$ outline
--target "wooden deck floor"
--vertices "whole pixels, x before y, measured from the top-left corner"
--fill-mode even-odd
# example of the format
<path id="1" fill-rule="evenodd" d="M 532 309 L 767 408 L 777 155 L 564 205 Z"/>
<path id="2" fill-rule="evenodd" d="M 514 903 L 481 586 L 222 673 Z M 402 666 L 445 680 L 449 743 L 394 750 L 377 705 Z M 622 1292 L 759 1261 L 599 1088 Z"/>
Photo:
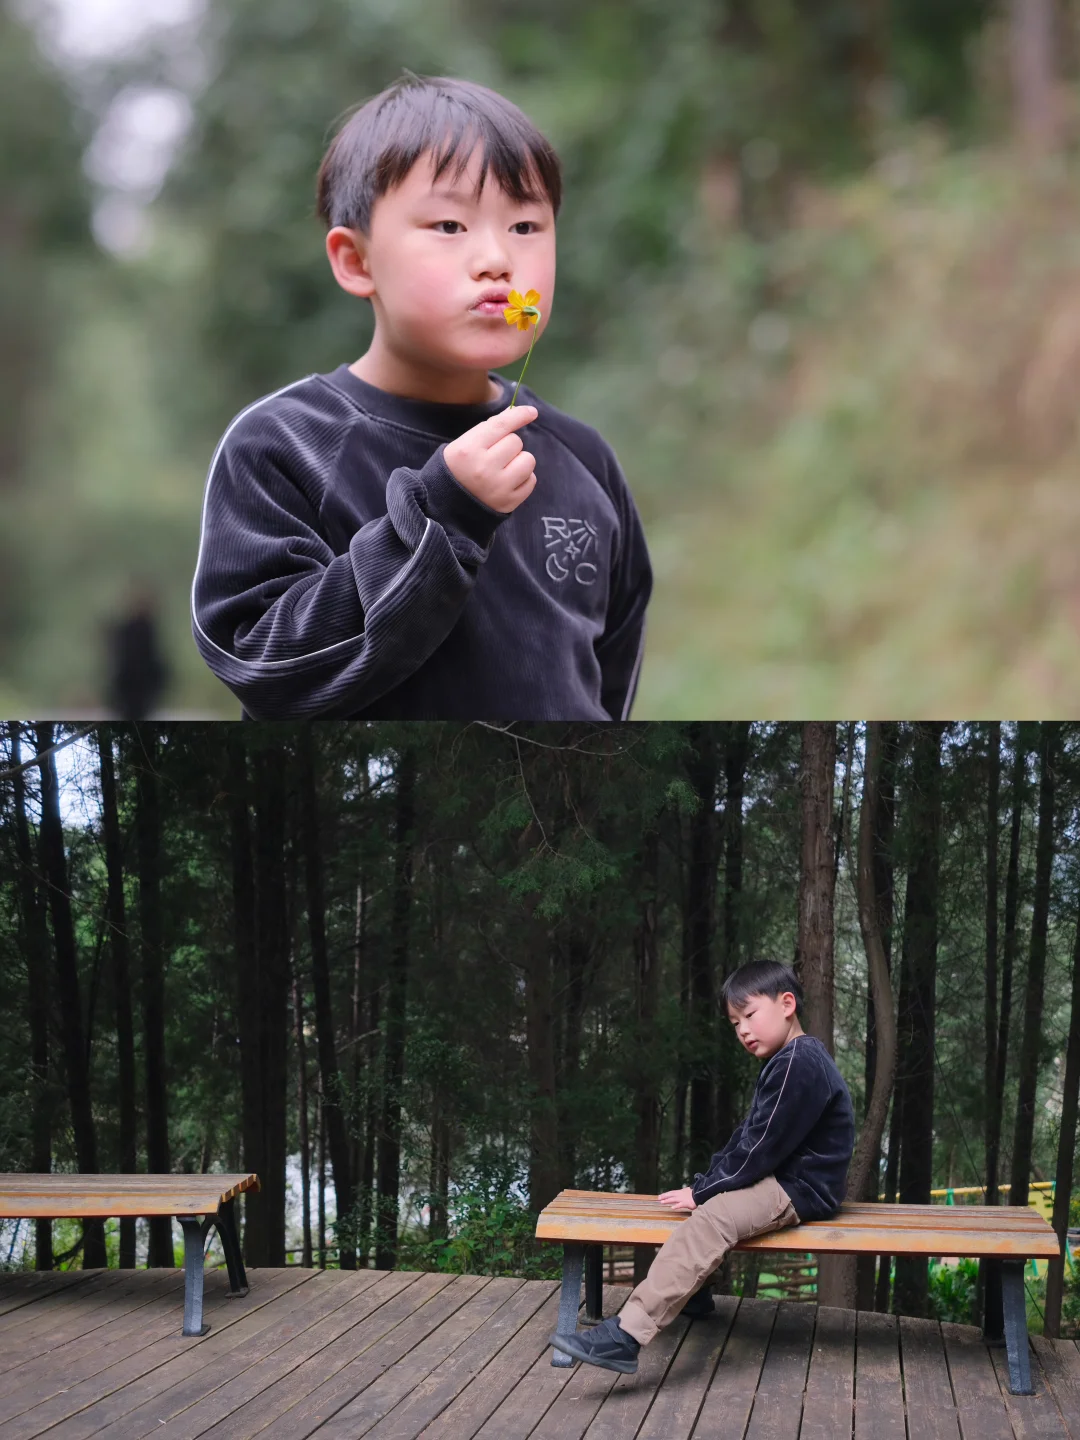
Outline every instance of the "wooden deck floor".
<path id="1" fill-rule="evenodd" d="M 180 1437 L 354 1440 L 360 1436 L 454 1440 L 560 1440 L 584 1436 L 591 1440 L 797 1440 L 1004 1440 L 1080 1436 L 1080 1351 L 1074 1341 L 1033 1341 L 1037 1395 L 1017 1398 L 1006 1393 L 1003 1351 L 988 1351 L 972 1328 L 792 1303 L 718 1298 L 716 1314 L 703 1321 L 678 1320 L 642 1351 L 637 1375 L 620 1376 L 588 1366 L 553 1369 L 546 1337 L 555 1327 L 558 1296 L 555 1282 L 397 1272 L 325 1272 L 292 1269 L 250 1271 L 251 1291 L 245 1299 L 228 1300 L 223 1273 L 207 1278 L 208 1336 L 185 1340 L 181 1335 L 182 1284 L 179 1272 L 111 1271 L 0 1275 L 0 1436 L 3 1440 Z M 605 1293 L 610 1314 L 629 1291 L 612 1287 Z"/>

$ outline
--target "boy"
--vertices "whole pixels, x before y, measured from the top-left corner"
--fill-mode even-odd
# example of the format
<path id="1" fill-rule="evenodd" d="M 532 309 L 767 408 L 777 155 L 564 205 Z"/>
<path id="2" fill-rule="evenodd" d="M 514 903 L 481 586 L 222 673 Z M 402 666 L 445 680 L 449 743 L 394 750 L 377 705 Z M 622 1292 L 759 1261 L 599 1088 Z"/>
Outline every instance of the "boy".
<path id="1" fill-rule="evenodd" d="M 522 359 L 531 337 L 503 316 L 511 291 L 539 291 L 540 332 L 550 317 L 555 275 L 555 220 L 561 200 L 561 171 L 555 151 L 518 108 L 489 89 L 466 81 L 406 75 L 354 113 L 330 144 L 318 174 L 318 202 L 331 269 L 341 289 L 372 304 L 376 321 L 371 345 L 359 360 L 298 381 L 246 408 L 227 429 L 209 466 L 192 600 L 193 634 L 204 660 L 240 699 L 245 718 L 357 718 L 626 719 L 638 684 L 651 573 L 641 523 L 614 453 L 594 428 L 544 403 L 524 385 L 511 409 L 512 388 L 494 370 Z"/>
<path id="2" fill-rule="evenodd" d="M 624 1373 L 636 1372 L 639 1347 L 650 1342 L 698 1291 L 733 1245 L 750 1236 L 834 1214 L 841 1204 L 854 1141 L 853 1111 L 848 1089 L 825 1045 L 803 1032 L 799 1019 L 803 990 L 791 969 L 776 962 L 764 961 L 742 965 L 725 981 L 722 996 L 739 1040 L 749 1052 L 764 1061 L 749 1112 L 723 1149 L 712 1156 L 707 1174 L 695 1174 L 693 1185 L 658 1196 L 670 1209 L 694 1212 L 661 1246 L 644 1281 L 634 1289 L 620 1313 L 576 1334 L 557 1333 L 549 1338 L 555 1348 L 588 1363 Z M 686 1307 L 690 1315 L 701 1315 L 713 1308 L 710 1297 Z"/>

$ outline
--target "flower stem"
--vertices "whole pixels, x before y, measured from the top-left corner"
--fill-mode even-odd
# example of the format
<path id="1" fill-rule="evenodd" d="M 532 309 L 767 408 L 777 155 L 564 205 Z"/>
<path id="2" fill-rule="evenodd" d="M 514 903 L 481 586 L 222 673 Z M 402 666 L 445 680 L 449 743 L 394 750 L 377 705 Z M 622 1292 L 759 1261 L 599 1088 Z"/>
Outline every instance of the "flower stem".
<path id="1" fill-rule="evenodd" d="M 517 392 L 526 371 L 536 336 L 536 326 L 534 323 L 532 337 L 524 366 L 515 388 L 511 402 L 511 409 L 514 406 Z"/>

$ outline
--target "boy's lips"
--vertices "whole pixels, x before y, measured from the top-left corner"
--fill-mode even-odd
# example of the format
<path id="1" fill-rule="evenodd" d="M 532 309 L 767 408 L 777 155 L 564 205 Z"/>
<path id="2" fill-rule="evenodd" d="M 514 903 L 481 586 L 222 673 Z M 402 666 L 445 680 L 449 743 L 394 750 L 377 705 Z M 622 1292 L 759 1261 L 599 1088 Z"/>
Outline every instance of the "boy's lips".
<path id="1" fill-rule="evenodd" d="M 486 315 L 501 315 L 509 302 L 509 292 L 501 289 L 487 289 L 478 299 L 472 307 L 474 312 Z"/>

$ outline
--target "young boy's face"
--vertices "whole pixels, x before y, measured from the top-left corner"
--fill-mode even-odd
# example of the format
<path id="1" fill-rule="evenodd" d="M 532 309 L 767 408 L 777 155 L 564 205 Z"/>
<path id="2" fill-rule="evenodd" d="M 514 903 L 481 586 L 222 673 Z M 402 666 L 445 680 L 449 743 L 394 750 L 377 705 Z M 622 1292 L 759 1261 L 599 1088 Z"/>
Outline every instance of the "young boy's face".
<path id="1" fill-rule="evenodd" d="M 739 1040 L 750 1053 L 761 1059 L 767 1059 L 782 1047 L 792 1035 L 797 1006 L 795 995 L 788 990 L 774 998 L 764 995 L 751 995 L 741 1008 L 728 1004 L 728 1014 Z"/>
<path id="2" fill-rule="evenodd" d="M 375 311 L 377 340 L 400 367 L 413 367 L 420 373 L 481 373 L 512 364 L 526 353 L 533 333 L 508 325 L 503 313 L 510 289 L 539 291 L 542 316 L 536 328 L 541 333 L 550 317 L 555 278 L 555 221 L 550 201 L 517 203 L 502 190 L 490 169 L 479 197 L 476 192 L 481 156 L 478 146 L 462 176 L 455 181 L 451 166 L 436 183 L 432 155 L 425 151 L 402 182 L 374 202 L 369 235 L 335 226 L 327 236 L 327 251 L 338 282 L 351 293 L 370 297 Z M 482 303 L 489 291 L 495 298 Z"/>

